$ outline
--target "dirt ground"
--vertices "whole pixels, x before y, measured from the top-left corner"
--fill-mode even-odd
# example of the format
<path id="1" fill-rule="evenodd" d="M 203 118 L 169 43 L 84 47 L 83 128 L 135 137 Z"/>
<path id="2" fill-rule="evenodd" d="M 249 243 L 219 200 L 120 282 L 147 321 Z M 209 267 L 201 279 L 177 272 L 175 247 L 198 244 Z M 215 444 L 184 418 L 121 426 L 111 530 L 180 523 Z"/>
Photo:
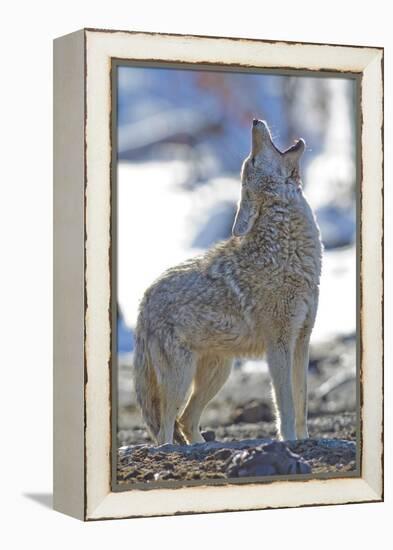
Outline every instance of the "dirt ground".
<path id="1" fill-rule="evenodd" d="M 354 337 L 340 338 L 332 343 L 315 346 L 311 349 L 308 379 L 309 383 L 309 419 L 308 423 L 310 439 L 288 443 L 274 449 L 274 453 L 266 449 L 266 445 L 275 440 L 276 435 L 269 377 L 266 366 L 263 362 L 237 361 L 228 381 L 207 408 L 201 419 L 201 426 L 207 443 L 188 446 L 169 446 L 153 447 L 136 403 L 132 382 L 132 367 L 127 363 L 119 366 L 118 457 L 118 483 L 123 483 L 177 480 L 230 479 L 239 460 L 247 466 L 243 469 L 246 475 L 255 471 L 263 475 L 275 475 L 295 473 L 323 473 L 350 472 L 356 469 L 356 451 L 357 428 L 356 399 L 357 388 L 355 358 L 356 354 L 356 342 Z"/>

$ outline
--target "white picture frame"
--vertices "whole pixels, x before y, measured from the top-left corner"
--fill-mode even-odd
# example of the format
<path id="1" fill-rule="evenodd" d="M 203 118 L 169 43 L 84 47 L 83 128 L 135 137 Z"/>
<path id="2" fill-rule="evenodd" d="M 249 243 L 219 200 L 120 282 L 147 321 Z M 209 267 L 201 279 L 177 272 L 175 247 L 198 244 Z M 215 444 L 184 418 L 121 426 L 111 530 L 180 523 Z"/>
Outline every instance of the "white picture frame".
<path id="1" fill-rule="evenodd" d="M 383 126 L 383 48 L 297 43 L 215 37 L 190 36 L 85 29 L 54 40 L 54 214 L 55 218 L 54 239 L 54 509 L 83 520 L 90 520 L 240 510 L 381 501 L 383 497 Z M 191 487 L 113 491 L 111 480 L 111 357 L 112 351 L 111 282 L 111 225 L 112 221 L 111 172 L 112 153 L 111 132 L 111 61 L 123 59 L 138 62 L 207 64 L 267 70 L 356 73 L 360 80 L 361 146 L 359 285 L 360 294 L 361 460 L 359 477 L 286 481 L 214 486 L 202 485 Z"/>

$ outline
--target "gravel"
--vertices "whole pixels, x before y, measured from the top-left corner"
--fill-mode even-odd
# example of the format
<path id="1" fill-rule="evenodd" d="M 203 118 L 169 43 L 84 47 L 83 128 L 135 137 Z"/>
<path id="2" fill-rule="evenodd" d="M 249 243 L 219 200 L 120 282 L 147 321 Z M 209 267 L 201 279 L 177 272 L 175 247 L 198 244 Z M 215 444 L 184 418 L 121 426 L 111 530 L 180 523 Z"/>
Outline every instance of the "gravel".
<path id="1" fill-rule="evenodd" d="M 138 482 L 177 480 L 185 481 L 218 479 L 225 480 L 242 477 L 269 476 L 284 476 L 298 474 L 352 472 L 356 467 L 356 442 L 338 439 L 310 439 L 291 442 L 273 442 L 268 439 L 248 439 L 241 441 L 229 441 L 225 442 L 215 441 L 184 446 L 167 444 L 159 447 L 144 444 L 121 447 L 118 451 L 118 484 Z"/>

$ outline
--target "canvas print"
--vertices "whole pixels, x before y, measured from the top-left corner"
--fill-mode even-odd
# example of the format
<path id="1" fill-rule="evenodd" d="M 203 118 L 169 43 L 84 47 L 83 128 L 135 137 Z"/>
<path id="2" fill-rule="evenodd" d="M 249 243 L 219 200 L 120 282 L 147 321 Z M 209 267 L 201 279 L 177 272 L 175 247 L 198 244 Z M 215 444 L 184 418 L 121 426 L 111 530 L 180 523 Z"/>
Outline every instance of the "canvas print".
<path id="1" fill-rule="evenodd" d="M 358 83 L 356 78 L 338 74 L 260 73 L 199 67 L 139 66 L 122 62 L 113 67 L 114 121 L 112 128 L 116 159 L 112 174 L 116 236 L 113 267 L 115 336 L 112 361 L 113 431 L 113 483 L 115 489 L 203 484 L 261 482 L 274 479 L 359 476 L 359 405 L 357 259 L 358 211 Z"/>

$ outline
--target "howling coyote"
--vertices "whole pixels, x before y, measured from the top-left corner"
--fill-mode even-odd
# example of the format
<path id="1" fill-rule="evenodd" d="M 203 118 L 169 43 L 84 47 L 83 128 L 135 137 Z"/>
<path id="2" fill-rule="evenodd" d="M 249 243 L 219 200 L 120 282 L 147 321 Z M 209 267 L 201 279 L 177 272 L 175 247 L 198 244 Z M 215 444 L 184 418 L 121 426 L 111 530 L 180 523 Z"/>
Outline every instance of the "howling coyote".
<path id="1" fill-rule="evenodd" d="M 273 393 L 277 414 L 277 429 L 281 439 L 307 438 L 307 374 L 309 341 L 317 310 L 322 248 L 319 231 L 313 214 L 303 194 L 299 172 L 299 161 L 306 143 L 301 139 L 283 153 L 274 145 L 266 122 L 254 119 L 252 129 L 252 148 L 241 169 L 241 194 L 231 238 L 218 244 L 201 256 L 169 269 L 147 290 L 141 303 L 136 333 L 135 370 L 135 383 L 137 398 L 147 425 L 158 445 L 176 441 L 184 444 L 204 441 L 198 428 L 202 411 L 228 378 L 234 357 L 266 356 L 273 385 Z"/>

